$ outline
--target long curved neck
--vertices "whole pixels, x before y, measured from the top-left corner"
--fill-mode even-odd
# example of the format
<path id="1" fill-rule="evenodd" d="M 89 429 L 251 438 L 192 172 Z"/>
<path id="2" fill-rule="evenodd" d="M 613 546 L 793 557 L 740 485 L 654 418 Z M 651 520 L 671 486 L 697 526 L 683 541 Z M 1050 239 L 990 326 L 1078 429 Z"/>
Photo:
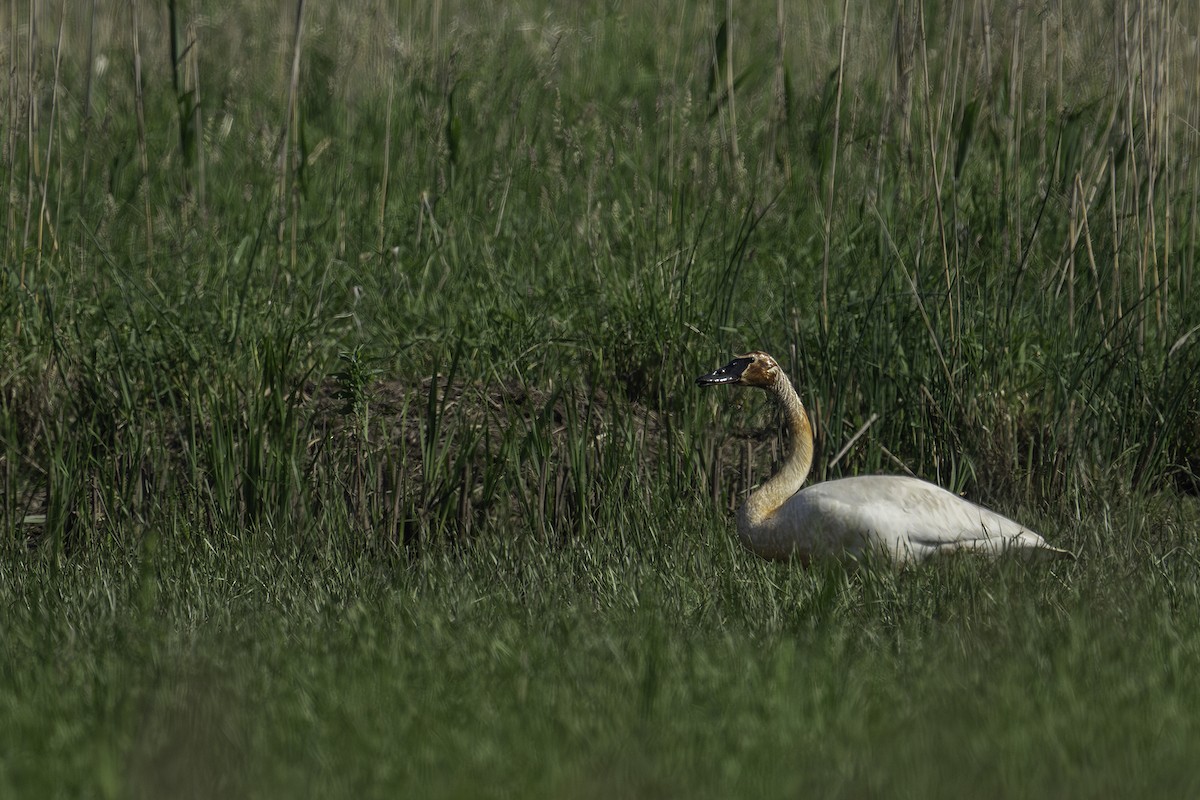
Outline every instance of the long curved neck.
<path id="1" fill-rule="evenodd" d="M 791 450 L 777 473 L 750 495 L 743 509 L 743 523 L 752 527 L 767 519 L 785 502 L 801 488 L 810 471 L 813 458 L 813 433 L 810 421 L 802 402 L 786 375 L 780 372 L 777 382 L 769 390 L 784 415 L 790 436 Z"/>

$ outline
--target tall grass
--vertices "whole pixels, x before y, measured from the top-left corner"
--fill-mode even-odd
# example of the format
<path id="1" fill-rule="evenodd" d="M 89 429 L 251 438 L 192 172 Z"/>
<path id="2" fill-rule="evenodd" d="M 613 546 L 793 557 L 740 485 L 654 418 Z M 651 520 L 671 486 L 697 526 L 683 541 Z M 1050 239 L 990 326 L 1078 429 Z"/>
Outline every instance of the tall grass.
<path id="1" fill-rule="evenodd" d="M 143 94 L 142 28 L 157 30 L 162 15 L 125 30 L 120 20 L 78 9 L 10 8 L 6 242 L 7 520 L 45 517 L 47 538 L 94 537 L 159 508 L 205 520 L 215 533 L 267 515 L 323 514 L 404 540 L 493 527 L 579 535 L 591 524 L 605 450 L 640 476 L 667 474 L 672 498 L 711 486 L 724 502 L 769 466 L 771 445 L 752 435 L 742 452 L 687 389 L 689 375 L 726 351 L 756 345 L 781 351 L 810 392 L 830 470 L 896 469 L 921 474 L 1003 504 L 1082 505 L 1097 493 L 1190 484 L 1196 438 L 1192 282 L 1196 182 L 1192 53 L 1177 40 L 1194 20 L 1154 4 L 1115 8 L 1073 28 L 1053 6 L 1033 25 L 1023 11 L 1000 23 L 978 2 L 930 15 L 922 5 L 773 19 L 756 7 L 670 16 L 652 25 L 663 45 L 630 43 L 628 62 L 598 81 L 593 65 L 650 12 L 532 14 L 515 9 L 494 25 L 455 9 L 451 48 L 423 8 L 396 8 L 369 27 L 357 15 L 325 10 L 306 40 L 303 4 L 277 36 L 256 9 L 210 13 L 171 5 L 167 24 L 188 31 L 187 53 L 152 36 L 150 91 Z M 388 414 L 347 427 L 331 402 L 338 353 L 354 349 L 384 381 L 354 391 L 396 395 Z M 770 51 L 751 44 L 782 30 L 801 31 L 802 47 Z M 211 214 L 191 215 L 206 161 L 212 178 Z M 193 88 L 210 73 L 214 109 L 178 77 L 185 59 Z M 609 437 L 607 426 L 632 417 L 641 432 Z M 59 89 L 85 83 L 84 99 Z M 158 255 L 155 227 L 171 240 Z"/>
<path id="2" fill-rule="evenodd" d="M 528 162 L 518 175 L 510 160 L 490 241 L 470 241 L 471 231 L 455 231 L 438 204 L 469 219 L 499 188 L 501 156 L 512 157 L 518 129 L 532 142 L 536 112 L 499 127 L 500 150 L 466 156 L 459 141 L 463 129 L 479 129 L 479 120 L 510 116 L 486 113 L 484 97 L 473 98 L 453 69 L 473 75 L 442 53 L 418 53 L 404 77 L 416 91 L 404 92 L 398 116 L 426 125 L 426 177 L 434 180 L 433 194 L 418 181 L 399 193 L 410 197 L 408 226 L 417 226 L 410 242 L 359 253 L 360 263 L 378 266 L 365 276 L 316 265 L 328 256 L 318 244 L 337 218 L 335 230 L 364 215 L 349 208 L 322 209 L 309 200 L 307 218 L 300 207 L 308 159 L 319 165 L 320 146 L 308 154 L 305 131 L 322 123 L 332 130 L 342 121 L 335 117 L 313 122 L 301 115 L 330 116 L 313 97 L 307 110 L 299 100 L 303 7 L 298 6 L 286 93 L 288 110 L 280 127 L 261 115 L 258 124 L 267 126 L 263 148 L 279 133 L 269 153 L 277 161 L 279 206 L 273 210 L 265 192 L 255 195 L 250 182 L 249 205 L 238 215 L 245 224 L 246 213 L 276 216 L 281 227 L 289 219 L 290 243 L 284 250 L 283 226 L 277 243 L 263 242 L 262 225 L 247 231 L 237 252 L 249 256 L 242 277 L 219 269 L 205 282 L 241 282 L 233 333 L 218 336 L 239 346 L 243 319 L 256 303 L 272 305 L 276 294 L 307 272 L 325 272 L 312 288 L 311 302 L 326 302 L 326 291 L 348 293 L 366 307 L 353 313 L 358 331 L 322 331 L 326 353 L 364 338 L 360 315 L 399 318 L 371 320 L 385 329 L 398 324 L 398 337 L 433 336 L 435 347 L 411 366 L 426 369 L 440 358 L 435 351 L 450 346 L 442 327 L 429 325 L 453 308 L 467 330 L 449 334 L 495 345 L 511 334 L 506 324 L 472 322 L 473 312 L 523 316 L 529 345 L 559 339 L 547 327 L 558 325 L 602 362 L 607 345 L 627 398 L 657 411 L 679 412 L 667 397 L 679 393 L 680 359 L 667 354 L 691 352 L 706 338 L 721 349 L 730 337 L 722 329 L 746 324 L 740 317 L 749 317 L 760 329 L 739 334 L 743 341 L 784 340 L 783 329 L 771 335 L 761 313 L 777 303 L 799 366 L 817 390 L 816 396 L 836 405 L 821 412 L 823 427 L 834 445 L 843 433 L 834 429 L 836 419 L 853 428 L 870 412 L 881 414 L 874 441 L 911 446 L 893 459 L 918 472 L 962 484 L 956 476 L 978 458 L 999 457 L 994 472 L 1026 474 L 1024 491 L 1036 497 L 1074 490 L 1093 476 L 1078 474 L 1079 469 L 1127 471 L 1136 464 L 1138 479 L 1153 479 L 1180 456 L 1174 451 L 1187 412 L 1186 377 L 1168 386 L 1172 374 L 1188 375 L 1187 365 L 1173 371 L 1168 358 L 1185 360 L 1191 353 L 1185 325 L 1170 312 L 1171 287 L 1190 285 L 1190 262 L 1177 256 L 1172 279 L 1170 212 L 1173 202 L 1156 197 L 1157 142 L 1168 140 L 1169 106 L 1187 96 L 1157 82 L 1147 90 L 1142 76 L 1149 70 L 1168 74 L 1170 51 L 1158 39 L 1145 46 L 1144 36 L 1131 37 L 1128 26 L 1145 26 L 1143 10 L 1112 22 L 1114 51 L 1107 83 L 1071 75 L 1078 97 L 1063 97 L 1063 77 L 1052 87 L 1045 62 L 1034 70 L 1023 62 L 1022 16 L 1015 16 L 1010 31 L 995 32 L 979 19 L 987 9 L 955 7 L 947 18 L 933 21 L 946 43 L 930 74 L 927 20 L 923 9 L 901 9 L 889 44 L 896 63 L 895 74 L 871 81 L 873 54 L 862 47 L 885 30 L 869 20 L 843 20 L 838 70 L 822 86 L 812 85 L 818 112 L 810 122 L 799 113 L 784 115 L 784 135 L 797 151 L 816 143 L 815 159 L 778 177 L 738 155 L 734 139 L 710 140 L 704 136 L 704 115 L 689 107 L 689 94 L 700 89 L 705 58 L 700 23 L 678 32 L 677 41 L 686 42 L 690 31 L 698 49 L 689 68 L 676 51 L 675 74 L 656 74 L 654 127 L 680 130 L 680 145 L 669 132 L 666 144 L 691 154 L 693 179 L 712 187 L 712 197 L 663 196 L 674 181 L 680 193 L 695 190 L 680 183 L 686 175 L 677 162 L 655 167 L 663 141 L 656 135 L 645 138 L 647 87 L 608 87 L 626 95 L 611 106 L 625 109 L 624 120 L 604 120 L 597 106 L 580 106 L 552 82 L 579 79 L 585 69 L 577 52 L 574 65 L 559 52 L 561 38 L 582 35 L 568 23 L 536 29 L 516 23 L 512 36 L 537 37 L 525 62 L 513 57 L 510 72 L 523 68 L 546 75 L 542 92 L 549 101 L 549 145 L 525 146 Z M 48 218 L 52 147 L 58 118 L 51 112 L 51 127 L 44 140 L 37 136 L 39 99 L 48 93 L 51 111 L 57 110 L 58 69 L 48 91 L 39 84 L 37 7 L 30 10 L 25 108 L 27 137 L 10 148 L 10 175 L 27 172 L 26 220 L 18 221 L 10 208 L 10 252 L 28 253 L 29 231 Z M 81 232 L 80 247 L 44 269 L 46 288 L 94 265 L 97 254 L 118 271 L 122 269 L 109 240 L 122 217 L 118 206 L 92 228 L 82 219 L 53 221 L 50 229 Z M 144 177 L 130 179 L 145 199 L 145 246 L 132 254 L 161 274 L 153 248 L 150 191 L 159 191 L 158 215 L 171 213 L 161 193 L 186 190 L 192 156 L 160 133 L 158 159 L 166 176 L 179 175 L 174 185 L 143 186 Z M 551 308 L 561 308 L 562 320 L 532 314 L 512 290 L 531 283 L 534 275 L 514 264 L 516 241 L 527 241 L 550 263 L 591 263 L 591 269 L 567 270 L 541 288 Z M 816 234 L 823 239 L 822 297 L 827 297 L 830 246 L 837 244 L 844 261 L 832 284 L 840 311 L 820 329 L 800 320 L 812 317 L 811 280 L 803 278 L 804 251 L 790 251 Z M 261 384 L 245 396 L 240 389 L 226 402 L 188 404 L 179 410 L 192 431 L 209 427 L 208 418 L 266 413 L 266 407 L 249 403 L 254 392 L 271 390 Z M 915 102 L 922 113 L 901 125 L 903 132 L 885 140 L 892 127 L 861 110 L 847 116 L 851 125 L 841 135 L 844 73 L 860 70 L 855 93 L 846 100 L 864 109 L 878 96 L 885 121 L 897 104 L 904 111 Z M 1162 362 L 1150 367 L 1175 412 L 1164 421 L 1117 388 L 1112 397 L 1103 397 L 1104 388 L 1132 385 L 1145 379 L 1145 358 Z M 112 205 L 121 163 L 113 161 L 108 180 L 91 183 L 108 189 L 107 201 L 91 186 L 71 186 L 72 171 L 64 166 L 56 177 L 61 196 L 76 191 L 81 208 Z M 862 141 L 882 155 L 898 143 L 899 160 L 877 157 L 873 175 L 865 168 L 871 159 L 857 159 L 858 172 L 837 177 L 836 157 L 843 144 L 851 154 Z M 743 74 L 743 108 L 761 110 L 766 104 L 766 82 L 751 55 Z M 800 209 L 805 183 L 819 177 L 829 189 L 820 226 Z M 1107 437 L 1108 452 L 1092 453 L 1074 434 L 1080 427 L 1098 434 L 1097 426 L 1112 419 L 1125 436 Z M 1010 59 L 1002 66 L 990 64 L 991 39 L 982 48 L 965 46 L 982 31 L 1009 35 Z M 567 210 L 579 201 L 566 191 L 580 177 L 586 183 L 585 208 L 556 217 L 540 213 L 553 192 L 564 200 Z M 724 95 L 711 98 L 717 110 L 734 100 L 731 34 L 717 37 L 726 47 L 711 58 L 723 59 L 726 75 Z M 132 118 L 142 120 L 140 37 L 136 25 L 129 39 L 133 48 Z M 171 326 L 188 289 L 185 282 L 163 304 L 147 297 L 148 313 Z M 280 453 L 263 442 L 251 442 L 247 455 L 267 451 L 297 474 L 310 459 L 307 449 Z M 329 74 L 309 76 L 312 94 L 329 93 L 329 82 L 339 81 L 337 54 L 312 59 Z M 131 419 L 147 398 L 147 379 L 117 389 Z M 253 486 L 233 493 L 253 517 L 264 478 L 246 478 Z M 561 357 L 565 384 L 585 375 L 587 359 Z M 1070 41 L 1047 42 L 1052 35 L 1065 36 L 1044 23 L 1040 30 L 1040 49 L 1061 54 Z M 295 330 L 315 333 L 307 318 L 321 313 L 289 304 L 284 313 L 301 322 Z M 908 80 L 912 61 L 921 63 L 923 97 L 897 97 L 913 90 Z M 1029 110 L 1022 103 L 1024 83 L 1042 78 L 1041 95 Z M 139 121 L 136 135 L 142 175 L 148 174 L 145 124 Z M 180 253 L 204 233 L 204 225 L 180 227 Z M 299 265 L 298 239 L 301 225 L 309 225 L 308 268 Z M 475 294 L 491 295 L 504 282 L 510 294 L 497 300 L 498 308 L 465 297 Z M 224 167 L 240 175 L 253 174 L 237 153 L 226 153 Z M 488 89 L 489 97 L 518 96 L 516 78 Z M 484 191 L 474 196 L 454 188 L 450 176 L 456 172 Z M 590 307 L 571 306 L 571 295 L 598 292 L 602 301 Z M 745 137 L 765 137 L 772 122 L 768 115 L 755 128 L 744 123 Z M 996 398 L 1002 391 L 1016 396 L 989 409 L 967 397 Z M 585 235 L 572 242 L 561 227 L 582 210 L 585 215 L 572 224 Z M 1106 206 L 1112 224 L 1102 239 L 1089 220 L 1103 217 Z M 115 287 L 96 282 L 97 295 L 128 293 L 128 282 Z M 400 290 L 413 309 L 385 312 Z M 313 365 L 286 363 L 274 366 L 306 377 Z M 303 392 L 289 391 L 270 402 L 294 403 L 297 411 Z M 244 445 L 236 429 L 214 453 Z M 757 270 L 747 263 L 753 247 L 764 251 L 753 255 L 773 263 Z M 963 431 L 982 428 L 990 432 L 978 441 L 962 441 Z M 92 364 L 92 378 L 111 383 L 114 373 Z M 114 92 L 114 109 L 106 112 L 118 127 L 123 99 Z M 59 65 L 66 43 L 64 22 L 53 54 Z M 1043 166 L 1028 167 L 1022 150 L 1041 154 Z M 982 75 L 977 85 L 958 87 L 959 75 Z M 1042 114 L 1032 135 L 1024 128 L 1026 116 Z M 357 97 L 355 112 L 370 114 L 370 99 Z M 196 117 L 184 113 L 173 120 L 181 130 Z M 1076 270 L 1076 256 L 1086 250 L 1089 268 Z M 10 92 L 8 108 L 20 109 L 22 95 Z M 1033 486 L 1035 460 L 1043 467 L 1040 487 Z M 400 181 L 422 170 L 411 167 L 397 171 Z M 247 421 L 246 430 L 264 434 L 268 427 Z M 936 452 L 936 441 L 953 443 L 949 453 Z M 508 269 L 497 259 L 497 247 L 507 250 Z M 1004 420 L 1008 427 L 998 438 L 989 431 Z M 341 156 L 343 163 L 362 156 L 357 148 Z M 1060 459 L 1054 464 L 1039 456 L 1038 447 Z M 380 241 L 386 241 L 387 213 L 384 205 Z M 132 320 L 107 320 L 108 328 L 127 326 Z M 39 233 L 36 251 L 39 266 L 45 249 Z M 487 357 L 473 363 L 473 371 L 487 370 Z M 434 458 L 433 444 L 427 441 L 421 455 Z M 851 263 L 871 261 L 876 268 L 860 270 Z M 1126 463 L 1130 446 L 1146 448 Z M 27 280 L 24 255 L 17 288 Z M 93 72 L 95 66 L 74 64 L 74 71 Z M 389 119 L 383 139 L 384 151 L 393 127 Z M 687 475 L 677 490 L 703 476 Z M 849 213 L 857 189 L 859 214 Z M 381 71 L 397 65 L 386 62 L 370 65 Z M 902 400 L 924 406 L 918 409 L 901 408 Z M 271 165 L 262 160 L 258 172 L 265 176 Z M 1047 94 L 1056 91 L 1053 117 Z M 472 489 L 464 483 L 457 489 L 465 498 Z M 79 329 L 79 343 L 95 334 Z M 763 177 L 748 189 L 749 174 Z M 1101 37 L 1105 30 L 1073 34 Z M 581 338 L 578 332 L 591 330 L 599 336 Z M 964 448 L 968 464 L 955 463 Z M 733 163 L 725 159 L 727 147 L 736 155 Z M 730 19 L 712 21 L 728 30 Z M 485 270 L 469 268 L 477 257 Z M 828 314 L 826 298 L 816 314 Z M 1045 380 L 1043 372 L 1055 373 L 1059 380 Z M 64 348 L 59 358 L 78 358 Z M 253 454 L 248 474 L 258 472 Z M 39 151 L 48 154 L 39 172 Z M 707 162 L 708 177 L 695 169 Z M 834 196 L 843 198 L 841 207 L 832 207 Z M 1147 351 L 1147 329 L 1155 345 Z M 944 178 L 952 173 L 954 179 L 947 190 Z M 1122 271 L 1123 258 L 1135 268 Z M 279 497 L 286 507 L 299 502 Z M 229 308 L 219 296 L 214 306 Z M 853 25 L 857 39 L 846 39 Z M 475 114 L 465 127 L 462 116 Z M 188 452 L 202 451 L 194 441 Z M 633 452 L 630 461 L 646 461 Z M 39 177 L 42 197 L 35 197 Z M 451 432 L 448 449 L 457 444 Z M 422 74 L 434 82 L 423 86 Z M 880 453 L 866 457 L 879 463 Z M 128 238 L 120 247 L 135 247 Z M 284 342 L 285 351 L 299 343 Z M 39 491 L 31 482 L 25 492 Z"/>
<path id="3" fill-rule="evenodd" d="M 359 347 L 411 400 L 402 426 L 379 417 L 359 433 L 352 460 L 377 477 L 357 502 L 392 508 L 388 529 L 429 527 L 422 504 L 469 506 L 485 484 L 501 495 L 478 522 L 579 530 L 578 509 L 544 499 L 552 484 L 593 478 L 563 442 L 586 442 L 582 420 L 521 408 L 496 445 L 513 459 L 495 460 L 475 441 L 481 410 L 435 419 L 439 392 L 501 393 L 515 380 L 581 409 L 603 388 L 602 419 L 633 414 L 703 438 L 723 435 L 686 388 L 690 374 L 730 350 L 759 345 L 784 353 L 810 394 L 829 460 L 873 414 L 873 424 L 836 470 L 905 469 L 1009 503 L 1160 485 L 1190 460 L 1196 410 L 1191 385 L 1196 167 L 1190 12 L 1157 4 L 1024 10 L 999 20 L 987 4 L 782 10 L 750 5 L 672 13 L 508 10 L 488 23 L 465 8 L 381 7 L 369 13 L 293 7 L 285 15 L 174 4 L 128 27 L 102 10 L 35 5 L 9 8 L 8 146 L 6 152 L 10 406 L 30 392 L 30 375 L 52 376 L 31 416 L 67 419 L 71 439 L 94 410 L 71 407 L 81 397 L 104 397 L 125 435 L 160 442 L 187 470 L 145 467 L 166 494 L 216 503 L 224 520 L 339 506 L 333 486 L 351 454 L 301 432 L 341 430 L 311 414 L 340 353 Z M 74 487 L 51 492 L 50 439 L 15 459 L 5 515 L 87 495 Z M 62 464 L 59 472 L 127 495 L 109 500 L 132 513 L 146 502 L 105 464 L 125 457 L 113 436 L 97 430 L 86 469 Z M 622 456 L 638 473 L 682 455 L 673 439 L 629 440 Z M 558 466 L 520 490 L 522 426 Z M 672 495 L 732 482 L 705 471 L 731 462 L 728 454 L 698 471 L 673 472 Z M 165 371 L 136 363 L 155 350 L 185 350 Z M 454 386 L 435 378 L 451 351 L 459 353 Z M 99 520 L 96 509 L 74 509 L 74 519 Z M 645 28 L 658 38 L 626 40 L 631 30 Z M 795 47 L 767 46 L 793 30 Z M 380 490 L 409 500 L 379 504 Z"/>

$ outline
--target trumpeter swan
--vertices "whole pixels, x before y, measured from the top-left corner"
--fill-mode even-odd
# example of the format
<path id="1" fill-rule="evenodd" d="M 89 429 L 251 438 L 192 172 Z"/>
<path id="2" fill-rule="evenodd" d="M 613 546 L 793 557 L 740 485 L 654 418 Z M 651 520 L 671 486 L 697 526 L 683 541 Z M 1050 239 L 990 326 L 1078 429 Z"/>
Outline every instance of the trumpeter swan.
<path id="1" fill-rule="evenodd" d="M 948 552 L 971 551 L 994 555 L 1018 550 L 1031 555 L 1073 558 L 1073 553 L 1049 546 L 1040 535 L 1012 520 L 966 500 L 931 483 L 911 477 L 881 475 L 852 477 L 818 483 L 801 490 L 813 462 L 813 432 L 807 412 L 787 376 L 770 354 L 753 352 L 735 358 L 719 370 L 696 379 L 699 386 L 727 385 L 756 387 L 767 391 L 783 411 L 790 432 L 791 450 L 778 472 L 751 494 L 738 515 L 739 536 L 746 547 L 760 556 L 773 559 L 798 558 L 806 563 L 813 556 L 832 555 L 857 559 L 876 553 L 898 564 L 919 561 Z"/>

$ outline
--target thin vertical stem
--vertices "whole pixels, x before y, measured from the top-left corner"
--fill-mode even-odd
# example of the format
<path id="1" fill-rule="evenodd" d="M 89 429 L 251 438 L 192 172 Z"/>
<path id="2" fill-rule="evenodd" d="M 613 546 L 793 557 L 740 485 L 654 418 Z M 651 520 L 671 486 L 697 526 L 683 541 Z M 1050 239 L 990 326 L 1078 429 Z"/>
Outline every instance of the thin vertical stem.
<path id="1" fill-rule="evenodd" d="M 831 150 L 831 161 L 826 191 L 826 197 L 824 227 L 824 242 L 822 266 L 821 311 L 823 331 L 827 334 L 829 330 L 829 318 L 828 295 L 832 226 L 836 183 L 836 174 L 840 135 L 841 108 L 844 76 L 849 0 L 844 0 L 843 8 L 834 114 L 833 140 Z"/>
<path id="2" fill-rule="evenodd" d="M 188 160 L 190 156 L 188 150 L 187 127 L 190 115 L 185 115 L 182 104 L 184 93 L 180 73 L 181 52 L 179 46 L 177 0 L 168 0 L 167 5 L 168 12 L 169 42 L 172 84 L 176 102 L 180 156 L 183 169 L 181 169 L 184 193 L 190 192 L 188 168 Z"/>
<path id="3" fill-rule="evenodd" d="M 188 84 L 192 103 L 191 111 L 192 119 L 193 147 L 196 163 L 196 200 L 201 216 L 205 214 L 206 195 L 204 137 L 204 124 L 202 112 L 202 101 L 198 52 L 199 46 L 195 23 L 191 22 L 188 26 L 188 32 L 186 49 L 189 68 L 186 73 L 190 79 Z"/>
<path id="4" fill-rule="evenodd" d="M 933 182 L 936 217 L 946 290 L 947 305 L 950 331 L 955 331 L 955 319 L 953 297 L 953 282 L 949 266 L 949 257 L 941 187 L 941 177 L 938 169 L 935 122 L 933 116 L 929 74 L 927 36 L 923 3 L 918 5 L 918 11 L 924 86 L 924 102 L 930 165 Z M 957 348 L 957 339 L 953 344 Z"/>
<path id="5" fill-rule="evenodd" d="M 39 105 L 35 93 L 37 82 L 36 12 L 34 3 L 30 2 L 28 8 L 28 69 L 26 77 L 26 150 L 27 154 L 26 173 L 26 199 L 21 248 L 21 265 L 19 285 L 24 288 L 26 276 L 26 255 L 28 249 L 33 210 L 32 206 L 35 189 L 35 180 L 39 172 L 38 150 L 37 143 L 39 124 L 37 112 Z"/>
<path id="6" fill-rule="evenodd" d="M 1063 46 L 1065 38 L 1064 31 L 1064 15 L 1060 7 L 1059 12 L 1056 16 L 1058 25 L 1055 50 L 1056 66 L 1056 76 L 1055 113 L 1061 116 L 1064 112 L 1064 69 Z M 1053 182 L 1056 186 L 1061 176 L 1062 155 L 1061 148 L 1055 147 L 1055 159 L 1053 175 Z"/>
<path id="7" fill-rule="evenodd" d="M 1200 160 L 1189 157 L 1188 162 L 1192 188 L 1190 192 L 1190 206 L 1186 224 L 1187 236 L 1187 255 L 1181 270 L 1180 290 L 1183 297 L 1192 297 L 1193 276 L 1196 268 L 1198 229 L 1200 225 Z M 1189 131 L 1190 150 L 1194 153 L 1200 146 L 1197 133 L 1200 129 L 1200 81 L 1190 81 L 1192 100 L 1188 105 L 1188 124 L 1185 130 Z M 1192 61 L 1194 72 L 1196 55 L 1193 50 Z"/>
<path id="8" fill-rule="evenodd" d="M 1009 117 L 1008 144 L 1009 196 L 1010 223 L 1006 238 L 1018 249 L 1014 256 L 1019 260 L 1024 261 L 1024 253 L 1020 250 L 1024 241 L 1020 181 L 1020 172 L 1022 164 L 1021 144 L 1023 115 L 1021 111 L 1022 96 L 1021 87 L 1022 72 L 1021 47 L 1024 2 L 1017 2 L 1013 14 L 1012 42 L 1009 73 L 1008 113 Z M 1034 246 L 1031 238 L 1028 246 Z"/>
<path id="9" fill-rule="evenodd" d="M 1157 121 L 1160 128 L 1160 157 L 1157 163 L 1165 165 L 1172 163 L 1172 128 L 1168 105 L 1170 78 L 1172 29 L 1169 0 L 1162 0 L 1160 11 L 1163 20 L 1159 27 L 1159 75 L 1157 101 Z M 1174 170 L 1164 169 L 1161 174 L 1162 194 L 1165 199 L 1163 206 L 1162 277 L 1162 323 L 1161 330 L 1162 340 L 1165 345 L 1170 310 L 1171 282 L 1172 223 Z"/>
<path id="10" fill-rule="evenodd" d="M 984 61 L 984 74 L 990 77 L 993 73 L 992 59 L 992 28 L 990 14 L 987 3 L 983 0 L 979 0 L 978 7 L 980 14 L 982 33 Z"/>
<path id="11" fill-rule="evenodd" d="M 1038 164 L 1045 165 L 1047 160 L 1048 116 L 1048 98 L 1050 90 L 1050 85 L 1048 81 L 1043 80 L 1040 95 L 1040 112 L 1038 124 Z M 1042 15 L 1040 27 L 1040 75 L 1044 78 L 1048 73 L 1048 22 L 1047 15 Z"/>
<path id="12" fill-rule="evenodd" d="M 38 215 L 37 254 L 37 265 L 40 270 L 43 253 L 43 238 L 44 230 L 49 221 L 47 213 L 47 204 L 49 185 L 50 166 L 53 154 L 54 132 L 58 114 L 58 106 L 57 102 L 66 11 L 64 7 L 60 12 L 60 23 L 55 53 L 54 72 L 54 79 L 52 87 L 50 120 L 49 124 L 45 166 L 43 171 L 40 204 Z M 54 241 L 54 247 L 57 251 L 57 243 L 52 224 L 50 227 L 50 235 Z"/>
<path id="13" fill-rule="evenodd" d="M 1108 344 L 1109 330 L 1106 323 L 1106 319 L 1101 292 L 1099 273 L 1093 248 L 1088 213 L 1089 198 L 1085 194 L 1080 175 L 1076 172 L 1075 190 L 1082 199 L 1081 210 L 1083 236 L 1087 249 L 1090 271 L 1092 276 L 1094 289 L 1094 299 L 1101 327 L 1104 331 L 1105 343 Z"/>
<path id="14" fill-rule="evenodd" d="M 768 159 L 768 170 L 773 170 L 779 158 L 778 141 L 779 132 L 784 129 L 788 119 L 786 70 L 785 63 L 785 23 L 784 0 L 776 0 L 776 40 L 774 94 L 773 100 L 775 107 L 769 134 Z"/>
<path id="15" fill-rule="evenodd" d="M 19 47 L 16 0 L 10 0 L 9 9 L 9 62 L 8 69 L 9 83 L 7 96 L 6 117 L 7 142 L 4 152 L 5 165 L 8 177 L 7 198 L 16 198 L 16 152 L 18 120 L 17 100 L 18 94 L 18 71 L 16 66 L 19 56 Z M 5 256 L 8 263 L 15 263 L 16 245 L 16 204 L 10 200 L 7 204 L 7 208 Z"/>
<path id="16" fill-rule="evenodd" d="M 730 143 L 732 160 L 735 168 L 739 160 L 739 154 L 736 109 L 734 87 L 733 52 L 733 38 L 734 34 L 733 19 L 733 0 L 727 0 L 726 7 L 726 25 L 727 35 L 725 40 L 726 48 L 725 69 L 726 93 L 730 124 Z"/>
<path id="17" fill-rule="evenodd" d="M 85 77 L 85 85 L 82 118 L 83 151 L 80 170 L 80 186 L 85 188 L 88 184 L 89 162 L 92 121 L 92 79 L 94 68 L 95 23 L 96 0 L 92 0 L 90 4 L 87 55 L 87 59 L 84 71 Z"/>
<path id="18" fill-rule="evenodd" d="M 1077 175 L 1076 185 L 1072 189 L 1069 217 L 1067 251 L 1067 262 L 1066 279 L 1068 296 L 1067 303 L 1068 329 L 1073 338 L 1075 333 L 1075 303 L 1074 299 L 1075 269 L 1075 256 L 1080 232 L 1078 219 L 1081 206 L 1087 207 L 1083 201 L 1081 189 Z"/>
<path id="19" fill-rule="evenodd" d="M 387 208 L 390 177 L 390 158 L 392 127 L 392 117 L 395 88 L 395 70 L 391 70 L 389 77 L 389 87 L 385 118 L 383 164 L 379 194 L 378 242 L 377 253 L 382 260 L 386 247 L 385 235 L 386 225 L 386 212 Z"/>
<path id="20" fill-rule="evenodd" d="M 134 64 L 134 81 L 139 159 L 141 178 L 140 187 L 144 202 L 147 263 L 152 263 L 154 259 L 154 246 L 153 223 L 150 199 L 148 159 L 142 81 L 142 69 L 140 51 L 140 14 L 137 0 L 130 0 Z"/>
<path id="21" fill-rule="evenodd" d="M 1125 140 L 1126 158 L 1122 169 L 1126 176 L 1126 191 L 1132 193 L 1125 206 L 1131 209 L 1135 233 L 1143 234 L 1142 206 L 1140 200 L 1141 177 L 1139 173 L 1135 134 L 1138 128 L 1135 109 L 1137 104 L 1136 87 L 1141 77 L 1141 60 L 1140 17 L 1137 31 L 1130 32 L 1129 23 L 1132 15 L 1127 0 L 1123 5 L 1122 38 L 1126 85 L 1125 99 L 1126 103 Z M 1140 355 L 1144 350 L 1146 327 L 1146 316 L 1143 303 L 1146 293 L 1146 277 L 1145 238 L 1142 234 L 1139 244 L 1144 251 L 1138 253 L 1136 261 L 1137 281 L 1137 296 L 1135 308 L 1137 315 L 1137 351 Z M 1136 43 L 1131 41 L 1134 35 L 1138 37 Z"/>
<path id="22" fill-rule="evenodd" d="M 298 236 L 296 214 L 298 203 L 296 188 L 292 179 L 295 166 L 295 129 L 298 123 L 298 92 L 302 47 L 305 0 L 297 0 L 297 6 L 293 42 L 293 56 L 289 86 L 287 110 L 281 142 L 279 165 L 280 220 L 279 239 L 282 243 L 283 225 L 288 216 L 289 205 L 291 210 L 291 265 L 294 271 L 297 260 L 297 240 Z"/>

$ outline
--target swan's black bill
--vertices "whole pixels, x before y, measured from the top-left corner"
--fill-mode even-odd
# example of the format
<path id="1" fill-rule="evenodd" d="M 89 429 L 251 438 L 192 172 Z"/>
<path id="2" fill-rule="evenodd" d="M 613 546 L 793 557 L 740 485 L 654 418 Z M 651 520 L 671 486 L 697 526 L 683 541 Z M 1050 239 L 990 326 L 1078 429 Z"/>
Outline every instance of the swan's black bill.
<path id="1" fill-rule="evenodd" d="M 740 357 L 733 360 L 723 367 L 714 372 L 699 377 L 696 381 L 697 385 L 703 386 L 735 384 L 740 382 L 742 374 L 749 365 L 755 360 L 749 357 Z"/>

